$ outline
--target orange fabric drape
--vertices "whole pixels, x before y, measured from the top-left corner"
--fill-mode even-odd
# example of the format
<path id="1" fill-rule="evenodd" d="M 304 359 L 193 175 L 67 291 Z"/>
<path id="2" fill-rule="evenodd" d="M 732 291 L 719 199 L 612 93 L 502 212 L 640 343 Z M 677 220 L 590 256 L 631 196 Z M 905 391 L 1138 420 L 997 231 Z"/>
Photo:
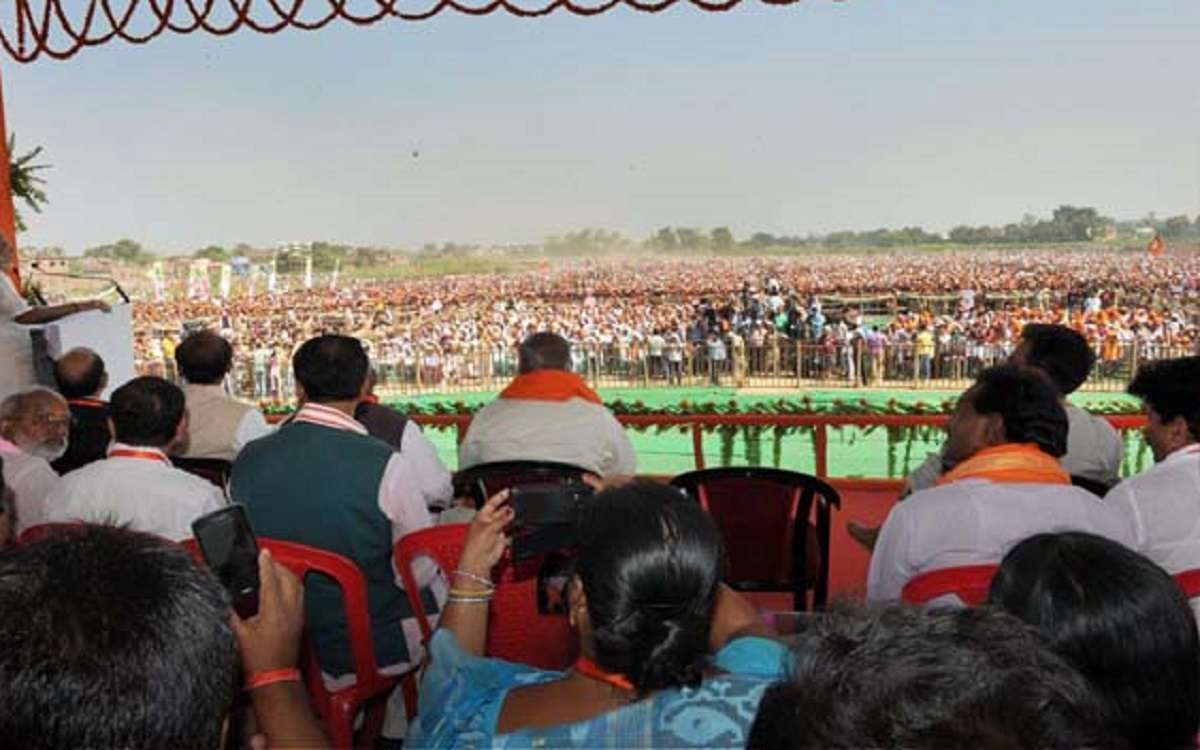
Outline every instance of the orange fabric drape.
<path id="1" fill-rule="evenodd" d="M 13 262 L 11 267 L 0 270 L 10 277 L 19 293 L 22 289 L 15 231 L 15 215 L 11 185 L 10 156 L 7 149 L 7 132 L 5 116 L 3 84 L 2 75 L 0 75 L 0 168 L 0 218 L 0 233 L 13 249 Z"/>
<path id="2" fill-rule="evenodd" d="M 602 404 L 601 399 L 583 380 L 579 375 L 563 370 L 534 370 L 526 374 L 518 375 L 500 395 L 501 399 L 553 401 L 565 401 L 575 397 L 597 404 Z"/>
<path id="3" fill-rule="evenodd" d="M 1032 443 L 1009 443 L 983 449 L 944 474 L 938 482 L 939 486 L 965 479 L 981 478 L 998 483 L 1070 484 L 1070 476 L 1062 467 L 1058 459 L 1051 456 Z"/>

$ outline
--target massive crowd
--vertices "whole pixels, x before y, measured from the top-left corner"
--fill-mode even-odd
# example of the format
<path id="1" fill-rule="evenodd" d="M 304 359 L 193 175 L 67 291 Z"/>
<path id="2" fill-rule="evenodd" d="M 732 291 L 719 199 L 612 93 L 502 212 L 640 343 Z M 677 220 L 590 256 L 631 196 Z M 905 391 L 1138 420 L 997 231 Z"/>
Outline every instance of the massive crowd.
<path id="1" fill-rule="evenodd" d="M 54 363 L 56 390 L 30 386 L 0 401 L 0 686 L 15 699 L 0 714 L 0 745 L 18 747 L 350 747 L 357 722 L 326 704 L 318 722 L 310 700 L 354 685 L 366 643 L 374 654 L 387 700 L 379 746 L 434 747 L 1047 747 L 1194 748 L 1200 724 L 1200 634 L 1189 598 L 1200 560 L 1200 356 L 1142 364 L 1127 389 L 1144 403 L 1155 467 L 1118 481 L 1121 441 L 1104 420 L 1063 404 L 1097 360 L 1085 336 L 1064 325 L 1029 325 L 1004 364 L 985 369 L 960 399 L 943 448 L 920 470 L 875 535 L 859 535 L 872 550 L 863 606 L 841 605 L 785 629 L 722 579 L 745 580 L 747 566 L 793 587 L 801 602 L 815 572 L 786 562 L 799 538 L 827 543 L 802 515 L 784 532 L 765 510 L 794 515 L 790 489 L 773 505 L 775 489 L 810 479 L 769 474 L 750 485 L 740 472 L 730 488 L 712 474 L 662 483 L 633 480 L 639 457 L 620 425 L 572 365 L 570 342 L 551 332 L 534 333 L 519 343 L 517 373 L 495 401 L 476 414 L 461 445 L 459 489 L 417 426 L 373 397 L 370 359 L 360 339 L 328 333 L 301 342 L 289 364 L 301 395 L 296 414 L 278 427 L 222 390 L 234 349 L 214 331 L 192 333 L 174 352 L 183 388 L 154 375 L 135 378 L 101 399 L 109 378 L 101 357 L 76 349 Z M 263 546 L 252 580 L 228 575 L 236 557 L 208 572 L 190 551 L 196 529 L 214 514 L 224 519 L 244 514 Z M 513 475 L 516 460 L 549 462 L 567 485 L 532 484 Z M 353 599 L 321 576 L 295 576 L 314 563 L 361 582 Z M 764 572 L 763 559 L 779 559 L 786 575 Z M 362 632 L 349 626 L 348 609 L 364 617 Z M 226 545 L 201 546 L 204 556 L 222 556 Z M 361 742 L 379 726 L 363 719 Z M 402 686 L 420 681 L 415 703 Z"/>
<path id="2" fill-rule="evenodd" d="M 517 343 L 532 332 L 552 329 L 575 343 L 573 368 L 595 382 L 736 381 L 744 385 L 769 376 L 787 382 L 818 380 L 865 384 L 943 379 L 964 381 L 1008 355 L 1026 322 L 1063 323 L 1085 334 L 1102 360 L 1101 376 L 1128 377 L 1136 362 L 1187 353 L 1198 344 L 1200 254 L 1157 259 L 1137 255 L 1081 251 L 1029 251 L 963 254 L 827 255 L 780 259 L 707 259 L 572 263 L 519 274 L 354 282 L 342 288 L 297 289 L 268 297 L 170 301 L 136 306 L 136 349 L 141 372 L 170 374 L 175 346 L 190 327 L 215 328 L 232 341 L 238 356 L 231 385 L 247 397 L 288 400 L 293 386 L 287 364 L 300 342 L 322 332 L 342 332 L 364 340 L 379 367 L 382 387 L 417 386 L 433 389 L 499 383 L 515 371 Z"/>

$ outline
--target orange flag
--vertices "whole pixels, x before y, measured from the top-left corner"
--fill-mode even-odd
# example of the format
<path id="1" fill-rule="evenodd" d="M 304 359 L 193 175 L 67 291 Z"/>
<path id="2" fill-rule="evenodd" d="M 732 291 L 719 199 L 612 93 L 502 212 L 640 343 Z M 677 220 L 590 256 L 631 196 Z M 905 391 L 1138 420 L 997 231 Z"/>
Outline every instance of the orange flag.
<path id="1" fill-rule="evenodd" d="M 1161 257 L 1165 252 L 1166 246 L 1160 234 L 1156 233 L 1147 248 L 1149 254 L 1153 257 Z"/>

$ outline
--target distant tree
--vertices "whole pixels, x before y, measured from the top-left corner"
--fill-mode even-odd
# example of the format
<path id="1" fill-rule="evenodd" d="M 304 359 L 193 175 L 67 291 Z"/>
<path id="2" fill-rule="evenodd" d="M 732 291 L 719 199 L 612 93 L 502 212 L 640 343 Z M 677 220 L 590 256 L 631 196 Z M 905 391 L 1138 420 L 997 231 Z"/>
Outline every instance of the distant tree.
<path id="1" fill-rule="evenodd" d="M 665 227 L 657 231 L 649 243 L 653 249 L 665 252 L 672 252 L 679 249 L 679 245 L 676 233 L 671 227 Z"/>
<path id="2" fill-rule="evenodd" d="M 229 260 L 231 254 L 224 248 L 218 245 L 210 245 L 194 252 L 193 257 L 200 259 L 206 259 L 216 262 L 221 262 Z"/>
<path id="3" fill-rule="evenodd" d="M 1164 237 L 1173 238 L 1183 237 L 1188 234 L 1191 228 L 1191 221 L 1185 214 L 1168 218 L 1165 222 L 1162 233 Z"/>
<path id="4" fill-rule="evenodd" d="M 17 148 L 14 134 L 10 134 L 7 145 L 10 162 L 10 184 L 13 198 L 21 200 L 32 212 L 40 214 L 44 205 L 48 203 L 48 198 L 44 188 L 46 181 L 39 173 L 50 168 L 50 165 L 33 163 L 42 154 L 43 148 L 39 146 L 17 157 Z M 14 208 L 15 227 L 18 232 L 26 231 L 27 226 L 20 211 Z"/>
<path id="5" fill-rule="evenodd" d="M 724 252 L 733 248 L 735 241 L 733 234 L 727 227 L 718 227 L 711 230 L 709 240 L 711 247 L 718 252 Z"/>
<path id="6" fill-rule="evenodd" d="M 84 251 L 84 257 L 112 259 L 120 262 L 144 264 L 154 259 L 154 255 L 143 248 L 141 244 L 131 239 L 123 238 L 114 243 L 89 248 Z"/>

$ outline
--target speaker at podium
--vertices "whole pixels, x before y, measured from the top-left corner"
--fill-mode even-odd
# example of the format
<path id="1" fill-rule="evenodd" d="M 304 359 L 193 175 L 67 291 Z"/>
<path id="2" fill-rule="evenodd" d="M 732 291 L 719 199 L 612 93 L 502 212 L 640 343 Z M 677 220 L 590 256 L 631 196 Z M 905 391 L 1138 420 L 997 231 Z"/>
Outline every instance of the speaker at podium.
<path id="1" fill-rule="evenodd" d="M 136 376 L 134 360 L 132 305 L 125 303 L 112 306 L 109 312 L 94 310 L 67 316 L 54 322 L 38 326 L 26 326 L 31 341 L 33 373 L 36 383 L 52 388 L 56 387 L 53 372 L 54 362 L 66 352 L 78 347 L 85 347 L 94 351 L 104 360 L 108 376 L 108 385 L 101 397 L 107 400 L 111 392 Z"/>

